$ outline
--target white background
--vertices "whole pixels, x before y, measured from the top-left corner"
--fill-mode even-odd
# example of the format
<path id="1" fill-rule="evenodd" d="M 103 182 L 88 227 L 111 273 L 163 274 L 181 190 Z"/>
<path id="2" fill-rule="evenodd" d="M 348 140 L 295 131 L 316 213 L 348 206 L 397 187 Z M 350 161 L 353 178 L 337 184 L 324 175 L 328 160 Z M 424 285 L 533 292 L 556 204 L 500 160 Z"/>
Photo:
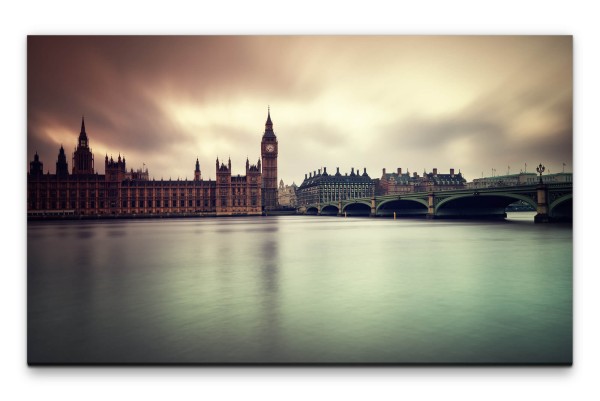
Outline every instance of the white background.
<path id="1" fill-rule="evenodd" d="M 113 1 L 91 2 L 55 1 L 4 1 L 0 12 L 2 131 L 2 183 L 0 210 L 8 219 L 2 219 L 1 303 L 0 380 L 3 399 L 171 399 L 193 398 L 214 399 L 306 399 L 310 398 L 379 399 L 393 398 L 478 400 L 531 399 L 557 400 L 598 398 L 599 327 L 598 296 L 600 285 L 595 239 L 598 222 L 597 176 L 595 169 L 598 140 L 600 49 L 599 15 L 591 1 L 413 1 L 407 2 L 359 1 L 224 1 L 208 5 L 199 1 L 137 2 Z M 561 34 L 574 35 L 574 133 L 575 224 L 574 291 L 574 367 L 480 367 L 308 368 L 296 367 L 278 368 L 128 367 L 29 368 L 26 364 L 26 172 L 27 164 L 26 143 L 26 39 L 27 34 Z M 269 55 L 276 64 L 278 55 Z"/>

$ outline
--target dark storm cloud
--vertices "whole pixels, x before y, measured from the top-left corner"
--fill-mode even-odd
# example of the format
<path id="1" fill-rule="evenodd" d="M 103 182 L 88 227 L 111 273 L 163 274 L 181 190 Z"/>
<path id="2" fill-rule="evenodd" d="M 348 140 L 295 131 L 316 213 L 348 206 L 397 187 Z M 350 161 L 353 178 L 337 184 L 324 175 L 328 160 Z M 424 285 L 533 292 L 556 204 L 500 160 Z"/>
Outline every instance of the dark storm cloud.
<path id="1" fill-rule="evenodd" d="M 56 144 L 48 149 L 47 130 L 60 127 L 63 132 L 61 141 L 70 149 L 77 139 L 81 115 L 85 114 L 91 145 L 95 152 L 122 153 L 143 152 L 148 159 L 155 155 L 172 152 L 192 139 L 189 133 L 172 121 L 163 108 L 164 99 L 192 103 L 198 107 L 225 101 L 234 101 L 241 93 L 251 97 L 261 94 L 274 98 L 294 92 L 310 93 L 310 85 L 299 85 L 279 63 L 274 63 L 268 50 L 273 46 L 280 46 L 278 38 L 248 43 L 236 37 L 67 37 L 41 37 L 33 36 L 28 38 L 28 158 L 34 149 L 39 147 L 46 161 L 54 157 Z M 232 134 L 230 129 L 220 133 L 224 136 Z M 215 131 L 224 128 L 215 125 Z"/>
<path id="2" fill-rule="evenodd" d="M 59 126 L 73 134 L 63 139 L 74 145 L 79 131 L 81 114 L 87 115 L 87 128 L 92 148 L 96 151 L 100 142 L 108 153 L 126 152 L 134 148 L 145 151 L 162 149 L 167 150 L 174 141 L 185 140 L 185 136 L 176 130 L 170 122 L 161 120 L 158 106 L 143 88 L 150 83 L 144 69 L 153 64 L 143 56 L 144 52 L 139 47 L 125 39 L 115 48 L 108 46 L 109 39 L 77 37 L 30 37 L 28 43 L 28 124 L 29 134 L 28 147 L 29 151 L 49 128 Z"/>
<path id="3" fill-rule="evenodd" d="M 534 159 L 559 163 L 572 161 L 572 41 L 570 37 L 484 36 L 465 37 L 371 36 L 300 36 L 88 36 L 32 37 L 28 38 L 28 162 L 36 149 L 46 167 L 53 171 L 59 146 L 63 143 L 69 162 L 78 135 L 81 115 L 85 114 L 90 143 L 96 157 L 96 171 L 103 172 L 102 156 L 126 154 L 129 167 L 150 166 L 150 176 L 189 176 L 198 156 L 205 176 L 211 174 L 215 157 L 231 157 L 233 166 L 243 166 L 247 156 L 254 164 L 269 103 L 280 143 L 280 173 L 286 182 L 297 181 L 308 171 L 321 167 L 367 167 L 369 171 L 402 166 L 413 171 L 436 166 L 451 166 L 469 171 L 470 178 L 493 165 L 519 164 Z"/>
<path id="4" fill-rule="evenodd" d="M 471 147 L 473 151 L 464 151 L 470 156 L 466 159 L 447 160 L 454 165 L 471 171 L 472 179 L 477 163 L 484 169 L 495 165 L 497 172 L 505 172 L 506 166 L 511 164 L 516 168 L 529 160 L 529 165 L 539 162 L 548 163 L 556 170 L 564 162 L 572 166 L 573 131 L 572 94 L 569 90 L 561 92 L 552 87 L 545 88 L 540 86 L 515 93 L 505 94 L 499 87 L 454 113 L 441 117 L 427 117 L 415 115 L 404 118 L 385 128 L 384 141 L 399 149 L 407 149 L 420 155 L 418 159 L 425 159 L 428 166 L 436 164 L 446 149 L 452 149 L 453 145 L 460 147 Z M 520 124 L 525 124 L 528 128 L 522 128 Z"/>

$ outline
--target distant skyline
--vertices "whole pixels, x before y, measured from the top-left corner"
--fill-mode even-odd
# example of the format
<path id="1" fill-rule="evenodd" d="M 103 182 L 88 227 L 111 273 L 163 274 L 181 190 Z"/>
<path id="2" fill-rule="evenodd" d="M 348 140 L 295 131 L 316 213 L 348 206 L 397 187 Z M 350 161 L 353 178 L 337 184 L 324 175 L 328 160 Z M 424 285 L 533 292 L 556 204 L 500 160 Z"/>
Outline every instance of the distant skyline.
<path id="1" fill-rule="evenodd" d="M 233 174 L 244 174 L 246 156 L 253 164 L 260 156 L 260 142 L 269 105 L 279 144 L 279 175 L 287 184 L 303 182 L 304 174 L 325 167 L 343 172 L 366 168 L 372 178 L 380 177 L 382 168 L 422 173 L 437 168 L 441 173 L 453 168 L 462 171 L 468 180 L 494 174 L 519 173 L 527 162 L 527 171 L 532 173 L 541 161 L 551 173 L 573 170 L 573 77 L 572 36 L 121 36 L 29 36 L 28 41 L 27 103 L 28 107 L 27 163 L 37 150 L 46 170 L 54 171 L 59 147 L 64 146 L 70 167 L 83 114 L 97 172 L 104 173 L 104 156 L 126 156 L 128 169 L 146 166 L 153 178 L 192 179 L 196 157 L 200 161 L 203 178 L 215 178 L 214 161 L 231 157 Z"/>

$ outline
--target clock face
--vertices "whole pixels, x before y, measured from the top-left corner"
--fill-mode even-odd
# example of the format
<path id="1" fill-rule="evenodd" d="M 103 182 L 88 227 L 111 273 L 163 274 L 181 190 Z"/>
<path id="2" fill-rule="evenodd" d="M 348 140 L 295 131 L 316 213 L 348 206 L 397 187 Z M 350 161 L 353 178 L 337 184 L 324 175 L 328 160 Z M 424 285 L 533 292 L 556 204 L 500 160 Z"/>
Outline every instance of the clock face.
<path id="1" fill-rule="evenodd" d="M 273 152 L 275 148 L 274 145 L 269 144 L 269 145 L 266 146 L 266 151 L 269 152 Z"/>

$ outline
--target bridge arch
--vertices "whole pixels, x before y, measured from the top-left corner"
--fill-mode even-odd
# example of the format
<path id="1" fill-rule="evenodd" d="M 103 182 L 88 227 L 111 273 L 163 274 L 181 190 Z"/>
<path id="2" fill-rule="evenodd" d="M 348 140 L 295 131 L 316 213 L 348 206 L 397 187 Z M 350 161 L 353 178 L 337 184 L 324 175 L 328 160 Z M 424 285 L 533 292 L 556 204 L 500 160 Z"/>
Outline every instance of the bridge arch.
<path id="1" fill-rule="evenodd" d="M 572 212 L 573 208 L 572 203 L 572 193 L 559 197 L 549 204 L 549 216 L 554 219 L 566 219 L 564 220 L 572 219 Z"/>
<path id="2" fill-rule="evenodd" d="M 426 215 L 428 210 L 428 203 L 426 199 L 410 198 L 403 199 L 387 199 L 378 204 L 376 210 L 377 216 L 390 216 L 395 213 L 399 216 L 413 216 Z"/>
<path id="3" fill-rule="evenodd" d="M 472 217 L 493 217 L 502 218 L 506 217 L 505 208 L 512 203 L 521 200 L 537 209 L 537 204 L 532 198 L 525 195 L 506 192 L 500 192 L 498 193 L 486 193 L 482 194 L 476 193 L 455 195 L 441 200 L 436 204 L 434 212 L 436 216 L 465 218 Z"/>
<path id="4" fill-rule="evenodd" d="M 319 211 L 317 207 L 315 206 L 307 206 L 306 208 L 306 212 L 304 212 L 308 215 L 317 215 Z"/>
<path id="5" fill-rule="evenodd" d="M 361 201 L 355 201 L 345 204 L 342 208 L 342 212 L 350 216 L 369 216 L 371 211 L 371 207 L 370 203 Z"/>
<path id="6" fill-rule="evenodd" d="M 339 214 L 339 209 L 336 205 L 332 204 L 327 204 L 329 205 L 324 205 L 321 209 L 320 215 L 333 215 L 335 216 Z"/>

